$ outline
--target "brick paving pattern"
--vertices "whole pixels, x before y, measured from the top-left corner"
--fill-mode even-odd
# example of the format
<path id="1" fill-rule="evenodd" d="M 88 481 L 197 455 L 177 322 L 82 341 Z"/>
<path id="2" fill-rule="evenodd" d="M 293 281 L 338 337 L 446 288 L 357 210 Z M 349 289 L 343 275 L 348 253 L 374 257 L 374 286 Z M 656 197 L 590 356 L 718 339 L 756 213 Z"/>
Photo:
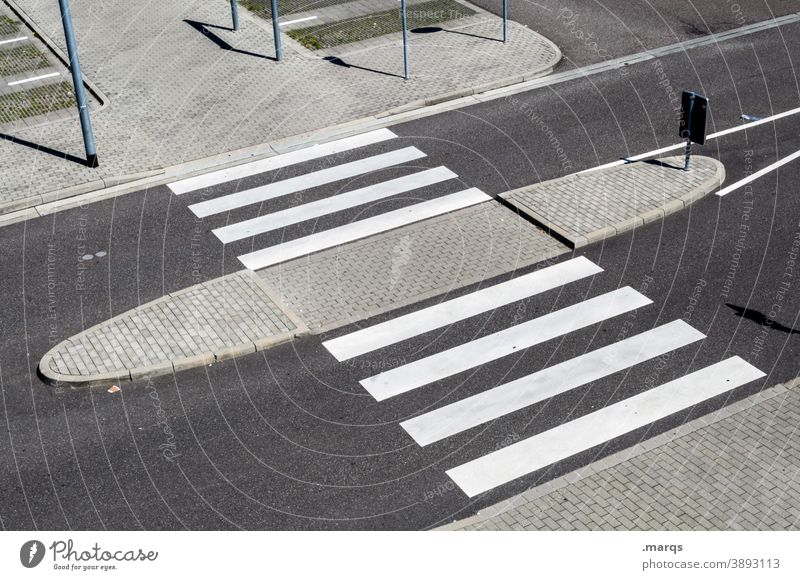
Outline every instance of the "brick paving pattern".
<path id="1" fill-rule="evenodd" d="M 258 272 L 280 298 L 314 331 L 328 330 L 512 271 L 566 252 L 567 248 L 513 212 L 492 201 L 336 248 L 269 268 Z"/>
<path id="2" fill-rule="evenodd" d="M 800 530 L 800 388 L 796 380 L 787 386 L 779 385 L 626 450 L 617 453 L 578 471 L 523 493 L 443 529 L 485 530 Z"/>
<path id="3" fill-rule="evenodd" d="M 206 353 L 219 353 L 234 346 L 254 343 L 264 338 L 283 334 L 296 330 L 297 326 L 286 312 L 270 298 L 257 278 L 249 271 L 243 271 L 172 294 L 116 317 L 58 345 L 46 355 L 47 361 L 43 363 L 51 373 L 77 377 L 111 374 L 145 368 L 190 358 Z"/>
<path id="4" fill-rule="evenodd" d="M 683 157 L 671 157 L 653 162 L 637 162 L 597 171 L 576 174 L 523 188 L 501 195 L 520 210 L 574 243 L 577 247 L 609 237 L 677 211 L 716 188 L 724 178 L 724 170 L 719 162 L 710 158 L 694 156 L 690 172 L 683 171 Z"/>
<path id="5" fill-rule="evenodd" d="M 397 34 L 382 38 L 379 44 L 345 58 L 348 68 L 325 61 L 325 50 L 312 54 L 284 35 L 285 62 L 272 62 L 273 41 L 270 23 L 241 9 L 241 30 L 235 33 L 224 28 L 230 27 L 230 8 L 227 2 L 159 2 L 142 11 L 137 3 L 86 1 L 72 5 L 84 73 L 109 100 L 109 105 L 92 116 L 101 167 L 93 170 L 71 160 L 0 139 L 0 211 L 10 211 L 38 203 L 35 196 L 45 194 L 48 202 L 62 188 L 82 186 L 92 189 L 115 183 L 122 176 L 131 176 L 266 143 L 377 114 L 416 101 L 549 69 L 561 58 L 556 47 L 534 32 L 512 23 L 510 45 L 476 37 L 500 35 L 500 20 L 491 16 L 464 29 L 471 35 L 442 33 L 411 35 L 412 80 L 406 82 L 394 75 L 402 75 L 402 52 Z M 71 118 L 13 132 L 19 139 L 74 156 L 84 155 L 79 124 Z M 57 3 L 46 0 L 6 0 L 17 4 L 63 52 L 65 48 Z"/>

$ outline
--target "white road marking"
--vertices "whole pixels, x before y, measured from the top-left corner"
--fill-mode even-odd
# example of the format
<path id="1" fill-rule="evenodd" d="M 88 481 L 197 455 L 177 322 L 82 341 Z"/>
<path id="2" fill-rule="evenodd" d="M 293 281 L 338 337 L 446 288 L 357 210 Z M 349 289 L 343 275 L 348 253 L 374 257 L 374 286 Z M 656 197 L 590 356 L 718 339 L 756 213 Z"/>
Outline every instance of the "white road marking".
<path id="1" fill-rule="evenodd" d="M 492 334 L 362 380 L 361 384 L 376 400 L 381 401 L 489 362 L 560 336 L 650 304 L 651 300 L 629 287 L 624 287 Z"/>
<path id="2" fill-rule="evenodd" d="M 249 269 L 256 270 L 319 251 L 426 219 L 492 200 L 490 196 L 475 188 L 466 190 L 421 203 L 318 233 L 272 247 L 262 249 L 239 257 L 240 261 Z"/>
<path id="3" fill-rule="evenodd" d="M 452 179 L 458 177 L 455 173 L 444 167 L 438 167 L 344 193 L 320 200 L 248 220 L 213 230 L 214 234 L 224 243 L 228 243 L 340 211 Z"/>
<path id="4" fill-rule="evenodd" d="M 705 338 L 703 334 L 681 320 L 672 322 L 574 358 L 403 422 L 401 426 L 422 446 L 426 445 L 587 384 Z"/>
<path id="5" fill-rule="evenodd" d="M 287 21 L 279 23 L 279 26 L 285 26 L 298 23 L 317 19 L 319 17 L 315 16 L 307 16 L 309 17 L 305 17 L 297 19 Z"/>
<path id="6" fill-rule="evenodd" d="M 715 194 L 719 196 L 724 196 L 781 167 L 799 158 L 800 158 L 800 150 L 758 171 L 741 180 L 722 189 Z"/>
<path id="7" fill-rule="evenodd" d="M 215 171 L 171 183 L 167 186 L 177 195 L 183 194 L 223 183 L 240 179 L 330 155 L 336 154 L 396 138 L 395 134 L 390 130 L 383 128 L 376 130 L 330 142 L 318 144 L 301 149 L 229 168 Z"/>
<path id="8" fill-rule="evenodd" d="M 454 468 L 446 472 L 470 498 L 476 495 L 594 447 L 668 416 L 765 376 L 763 372 L 738 357 L 733 357 L 710 366 L 579 418 Z"/>
<path id="9" fill-rule="evenodd" d="M 28 39 L 28 37 L 27 36 L 23 36 L 17 38 L 0 41 L 0 45 L 8 44 L 23 41 Z"/>
<path id="10" fill-rule="evenodd" d="M 649 158 L 658 156 L 664 153 L 685 148 L 685 143 L 679 143 L 669 146 L 605 164 L 578 172 L 578 174 L 586 173 L 622 165 L 632 162 L 639 161 Z M 752 122 L 737 126 L 711 134 L 706 137 L 707 141 L 738 132 L 750 129 L 760 125 L 773 122 L 786 117 L 800 113 L 800 107 Z"/>
<path id="11" fill-rule="evenodd" d="M 415 147 L 408 147 L 298 176 L 191 205 L 189 207 L 199 218 L 228 211 L 256 203 L 357 176 L 422 158 L 427 156 Z"/>
<path id="12" fill-rule="evenodd" d="M 449 300 L 322 343 L 337 360 L 343 361 L 454 323 L 476 315 L 602 272 L 602 268 L 581 256 L 460 297 Z"/>
<path id="13" fill-rule="evenodd" d="M 39 80 L 60 76 L 61 73 L 55 72 L 25 79 L 11 82 L 7 82 L 7 86 L 14 86 Z"/>

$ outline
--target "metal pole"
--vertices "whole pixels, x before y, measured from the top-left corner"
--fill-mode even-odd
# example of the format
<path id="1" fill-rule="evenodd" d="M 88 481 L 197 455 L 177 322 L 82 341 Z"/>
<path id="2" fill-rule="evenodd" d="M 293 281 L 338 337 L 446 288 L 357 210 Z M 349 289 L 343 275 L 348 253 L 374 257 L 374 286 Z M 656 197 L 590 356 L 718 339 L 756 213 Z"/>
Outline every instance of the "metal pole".
<path id="1" fill-rule="evenodd" d="M 278 8 L 278 4 L 277 0 L 271 0 L 271 5 L 273 26 L 273 30 L 275 41 L 276 60 L 281 61 L 283 57 L 282 44 L 281 45 L 280 29 Z"/>
<path id="2" fill-rule="evenodd" d="M 685 148 L 685 160 L 684 171 L 690 171 L 690 164 L 692 149 L 692 144 L 691 139 L 687 138 Z"/>
<path id="3" fill-rule="evenodd" d="M 503 0 L 503 43 L 506 44 L 508 43 L 508 0 Z"/>
<path id="4" fill-rule="evenodd" d="M 407 0 L 401 0 L 402 4 L 401 8 L 402 12 L 403 49 L 404 59 L 404 79 L 408 80 L 410 78 L 409 73 L 409 64 L 408 43 L 407 20 Z"/>
<path id="5" fill-rule="evenodd" d="M 87 166 L 94 168 L 99 166 L 89 112 L 88 103 L 84 89 L 79 59 L 68 0 L 59 0 L 62 21 L 67 45 L 70 66 L 79 113 L 85 148 Z"/>
<path id="6" fill-rule="evenodd" d="M 239 24 L 238 5 L 237 0 L 230 0 L 232 17 L 232 26 L 234 31 L 239 31 Z"/>

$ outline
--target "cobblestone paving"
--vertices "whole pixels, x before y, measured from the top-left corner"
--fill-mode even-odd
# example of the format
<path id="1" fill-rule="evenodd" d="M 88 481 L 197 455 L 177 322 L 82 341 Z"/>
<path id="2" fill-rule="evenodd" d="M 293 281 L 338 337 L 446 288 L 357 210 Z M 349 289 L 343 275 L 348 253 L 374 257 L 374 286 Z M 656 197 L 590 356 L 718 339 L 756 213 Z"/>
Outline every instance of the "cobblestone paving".
<path id="1" fill-rule="evenodd" d="M 94 375 L 111 375 L 163 366 L 170 369 L 171 363 L 204 355 L 214 355 L 236 346 L 249 344 L 251 353 L 256 350 L 255 342 L 296 330 L 297 326 L 290 316 L 268 295 L 256 276 L 249 271 L 243 271 L 172 294 L 116 317 L 58 345 L 46 355 L 40 367 L 47 376 L 90 377 Z"/>
<path id="2" fill-rule="evenodd" d="M 275 266 L 258 272 L 278 296 L 314 331 L 328 330 L 512 271 L 566 252 L 567 248 L 511 211 L 492 201 L 347 245 Z"/>
<path id="3" fill-rule="evenodd" d="M 6 212 L 36 202 L 34 196 L 88 183 L 91 188 L 114 183 L 119 176 L 133 175 L 309 132 L 386 111 L 408 103 L 553 67 L 560 56 L 554 45 L 521 25 L 512 25 L 510 45 L 476 37 L 500 35 L 500 21 L 496 17 L 463 29 L 476 36 L 444 33 L 411 35 L 412 80 L 406 82 L 394 75 L 402 75 L 402 55 L 398 35 L 388 35 L 380 44 L 346 59 L 349 68 L 324 61 L 325 50 L 312 54 L 284 36 L 285 62 L 272 62 L 273 41 L 270 24 L 244 10 L 240 10 L 241 31 L 230 32 L 230 8 L 227 2 L 186 1 L 153 3 L 145 10 L 137 3 L 88 0 L 72 5 L 84 73 L 109 99 L 109 106 L 92 115 L 101 168 L 93 170 L 71 160 L 6 140 L 0 141 L 0 208 Z M 72 156 L 84 155 L 79 125 L 72 118 L 16 131 L 14 137 Z M 57 4 L 48 0 L 12 0 L 64 51 L 63 33 Z"/>
<path id="4" fill-rule="evenodd" d="M 716 188 L 724 179 L 724 169 L 718 161 L 707 157 L 694 156 L 690 172 L 683 171 L 683 157 L 670 157 L 658 161 L 633 163 L 587 173 L 580 173 L 519 189 L 502 195 L 510 203 L 579 247 L 614 235 L 677 211 Z"/>
<path id="5" fill-rule="evenodd" d="M 800 530 L 800 386 L 796 380 L 787 387 L 779 385 L 600 461 L 592 465 L 498 504 L 470 518 L 450 525 L 444 529 L 494 530 Z"/>

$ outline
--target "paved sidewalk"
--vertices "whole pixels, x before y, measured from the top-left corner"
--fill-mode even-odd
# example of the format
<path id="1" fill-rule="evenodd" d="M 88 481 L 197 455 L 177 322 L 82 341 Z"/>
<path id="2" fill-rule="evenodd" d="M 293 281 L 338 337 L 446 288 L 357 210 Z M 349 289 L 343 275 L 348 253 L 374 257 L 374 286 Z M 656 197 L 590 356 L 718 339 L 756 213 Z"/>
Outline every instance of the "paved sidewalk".
<path id="1" fill-rule="evenodd" d="M 786 385 L 778 385 L 628 449 L 484 510 L 474 516 L 439 529 L 447 530 L 800 530 L 800 378 Z"/>
<path id="2" fill-rule="evenodd" d="M 580 173 L 518 189 L 500 196 L 575 249 L 627 231 L 681 210 L 720 186 L 725 178 L 725 170 L 721 163 L 709 157 L 693 156 L 690 171 L 683 171 L 684 157 L 675 157 L 631 163 L 584 173 Z"/>
<path id="3" fill-rule="evenodd" d="M 512 23 L 510 45 L 499 43 L 500 20 L 490 15 L 459 30 L 466 33 L 411 34 L 412 80 L 402 80 L 402 54 L 398 34 L 389 35 L 338 65 L 324 60 L 327 51 L 310 52 L 284 35 L 285 62 L 273 62 L 271 23 L 240 10 L 241 31 L 230 32 L 230 6 L 224 1 L 159 2 L 143 8 L 135 3 L 84 1 L 72 6 L 84 74 L 109 99 L 106 107 L 92 116 L 101 167 L 93 170 L 63 155 L 83 157 L 83 146 L 79 124 L 73 118 L 15 131 L 16 142 L 0 139 L 0 214 L 140 178 L 157 176 L 186 162 L 220 156 L 215 162 L 226 162 L 225 152 L 262 146 L 264 155 L 272 151 L 268 144 L 385 112 L 409 104 L 508 84 L 550 72 L 561 56 L 553 44 L 527 28 Z M 46 0 L 3 0 L 23 12 L 63 54 L 65 47 L 57 3 Z"/>
<path id="4" fill-rule="evenodd" d="M 308 331 L 301 322 L 275 299 L 252 272 L 245 270 L 173 293 L 102 323 L 57 345 L 44 356 L 39 366 L 40 372 L 51 382 L 101 384 L 167 374 L 262 350 L 291 339 Z"/>

